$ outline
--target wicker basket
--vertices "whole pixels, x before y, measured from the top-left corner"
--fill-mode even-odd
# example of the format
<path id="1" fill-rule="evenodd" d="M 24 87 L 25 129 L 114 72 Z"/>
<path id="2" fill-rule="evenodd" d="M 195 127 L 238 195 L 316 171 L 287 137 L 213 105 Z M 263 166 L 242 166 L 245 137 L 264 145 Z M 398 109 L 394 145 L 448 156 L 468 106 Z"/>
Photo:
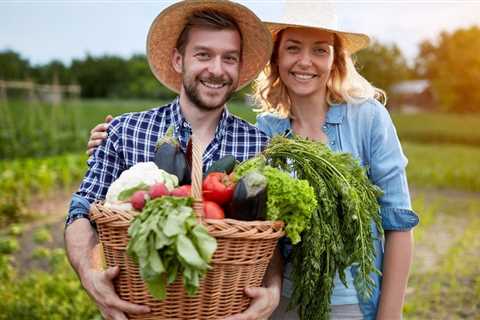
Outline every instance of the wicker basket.
<path id="1" fill-rule="evenodd" d="M 146 305 L 151 308 L 151 313 L 147 315 L 128 315 L 130 319 L 220 319 L 243 311 L 248 307 L 250 300 L 244 293 L 245 287 L 256 287 L 261 286 L 262 280 L 279 238 L 284 235 L 282 221 L 255 221 L 249 222 L 230 219 L 216 220 L 202 218 L 203 208 L 201 200 L 201 153 L 194 142 L 193 146 L 192 191 L 193 196 L 196 200 L 194 207 L 200 222 L 206 226 L 210 234 L 217 239 L 217 248 L 211 263 L 212 268 L 202 280 L 197 295 L 189 297 L 184 289 L 181 276 L 167 288 L 167 299 L 160 301 L 150 295 L 147 287 L 139 275 L 138 265 L 127 255 L 126 250 L 129 241 L 128 230 L 131 221 L 138 212 L 133 212 L 112 210 L 103 206 L 101 202 L 96 202 L 91 206 L 90 215 L 92 220 L 96 222 L 100 240 L 107 266 L 120 266 L 120 274 L 114 281 L 115 288 L 121 299 L 137 304 Z"/>

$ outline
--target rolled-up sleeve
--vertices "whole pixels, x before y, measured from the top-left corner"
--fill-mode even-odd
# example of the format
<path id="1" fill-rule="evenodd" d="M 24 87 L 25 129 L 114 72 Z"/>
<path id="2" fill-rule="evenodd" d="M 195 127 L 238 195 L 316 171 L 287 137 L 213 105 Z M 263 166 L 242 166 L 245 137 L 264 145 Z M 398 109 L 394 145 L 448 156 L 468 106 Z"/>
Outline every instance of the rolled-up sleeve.
<path id="1" fill-rule="evenodd" d="M 406 176 L 406 167 L 408 162 L 403 152 L 394 126 L 389 114 L 385 108 L 376 108 L 372 124 L 369 172 L 370 177 L 373 183 L 380 187 L 384 192 L 383 196 L 379 199 L 381 209 L 382 223 L 384 230 L 406 231 L 417 225 L 419 221 L 417 214 L 412 210 L 408 184 Z"/>
<path id="2" fill-rule="evenodd" d="M 93 201 L 104 199 L 111 183 L 118 177 L 125 167 L 125 162 L 121 154 L 118 149 L 120 136 L 120 123 L 118 119 L 114 119 L 109 126 L 108 133 L 108 138 L 97 149 L 93 155 L 87 161 L 89 168 L 82 182 L 78 191 L 73 195 L 66 221 L 67 225 L 79 218 L 88 218 L 89 206 Z"/>

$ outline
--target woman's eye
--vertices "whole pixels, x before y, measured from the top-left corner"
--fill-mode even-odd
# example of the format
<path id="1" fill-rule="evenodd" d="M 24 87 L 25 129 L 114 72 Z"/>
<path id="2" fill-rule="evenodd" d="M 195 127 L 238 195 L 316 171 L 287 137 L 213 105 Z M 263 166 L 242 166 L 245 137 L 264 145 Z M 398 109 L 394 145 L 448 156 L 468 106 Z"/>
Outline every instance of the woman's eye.
<path id="1" fill-rule="evenodd" d="M 287 46 L 287 51 L 291 52 L 295 52 L 299 51 L 299 47 L 295 46 Z"/>
<path id="2" fill-rule="evenodd" d="M 324 48 L 320 47 L 321 48 L 316 48 L 314 49 L 314 53 L 320 55 L 328 54 L 329 52 L 328 48 Z"/>

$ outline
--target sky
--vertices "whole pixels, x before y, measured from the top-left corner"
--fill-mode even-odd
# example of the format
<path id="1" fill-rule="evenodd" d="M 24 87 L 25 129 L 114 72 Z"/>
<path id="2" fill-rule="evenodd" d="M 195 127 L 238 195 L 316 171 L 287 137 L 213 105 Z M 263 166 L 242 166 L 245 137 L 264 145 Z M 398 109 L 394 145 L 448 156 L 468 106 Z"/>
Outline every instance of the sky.
<path id="1" fill-rule="evenodd" d="M 68 64 L 75 58 L 84 58 L 87 53 L 94 56 L 108 54 L 129 57 L 134 53 L 145 53 L 145 41 L 149 26 L 159 12 L 174 1 L 118 0 L 99 1 L 83 0 L 61 0 L 39 1 L 0 0 L 0 51 L 11 49 L 19 53 L 33 64 L 45 64 L 56 58 Z M 366 33 L 381 42 L 388 44 L 394 43 L 398 45 L 410 63 L 417 54 L 419 42 L 426 40 L 435 41 L 441 31 L 451 32 L 459 28 L 465 28 L 475 25 L 480 26 L 480 1 L 335 1 L 339 24 L 343 30 Z M 282 15 L 284 2 L 267 0 L 247 1 L 236 0 L 252 9 L 262 20 L 274 21 Z"/>

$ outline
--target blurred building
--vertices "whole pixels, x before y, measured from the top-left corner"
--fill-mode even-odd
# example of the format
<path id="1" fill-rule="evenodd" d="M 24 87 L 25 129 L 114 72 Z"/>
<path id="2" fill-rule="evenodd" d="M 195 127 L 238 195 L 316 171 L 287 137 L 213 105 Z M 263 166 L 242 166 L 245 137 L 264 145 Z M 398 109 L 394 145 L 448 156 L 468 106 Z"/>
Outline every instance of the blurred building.
<path id="1" fill-rule="evenodd" d="M 390 89 L 390 93 L 388 103 L 389 108 L 393 110 L 405 112 L 415 112 L 432 110 L 434 107 L 434 97 L 429 80 L 407 80 L 409 81 L 404 81 L 394 84 Z"/>

